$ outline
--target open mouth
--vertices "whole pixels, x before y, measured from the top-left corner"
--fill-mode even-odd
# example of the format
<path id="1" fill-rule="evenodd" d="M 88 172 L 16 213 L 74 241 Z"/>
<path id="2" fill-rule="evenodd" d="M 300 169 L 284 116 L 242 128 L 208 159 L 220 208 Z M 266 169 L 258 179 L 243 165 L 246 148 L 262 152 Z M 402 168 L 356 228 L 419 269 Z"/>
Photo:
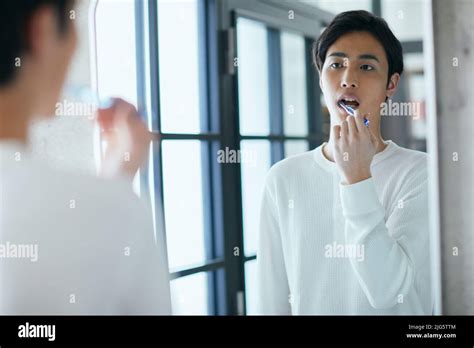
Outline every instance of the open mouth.
<path id="1" fill-rule="evenodd" d="M 338 100 L 337 105 L 338 107 L 343 113 L 355 116 L 355 110 L 357 110 L 358 109 L 360 104 L 358 100 L 354 98 L 346 96 L 344 96 Z"/>
<path id="2" fill-rule="evenodd" d="M 348 107 L 353 110 L 359 109 L 358 108 L 360 104 L 356 99 L 350 98 L 341 98 L 338 102 L 338 106 L 339 106 L 345 109 L 347 109 L 343 107 Z"/>

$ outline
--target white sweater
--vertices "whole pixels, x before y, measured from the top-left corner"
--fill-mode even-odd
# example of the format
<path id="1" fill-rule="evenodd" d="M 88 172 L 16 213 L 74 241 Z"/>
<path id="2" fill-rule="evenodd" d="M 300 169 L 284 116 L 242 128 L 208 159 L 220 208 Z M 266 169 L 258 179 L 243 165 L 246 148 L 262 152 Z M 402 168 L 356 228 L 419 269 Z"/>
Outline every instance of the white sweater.
<path id="1" fill-rule="evenodd" d="M 120 180 L 115 181 L 83 176 L 73 173 L 56 171 L 32 158 L 28 148 L 16 142 L 2 141 L 0 145 L 0 315 L 139 314 L 171 314 L 169 279 L 163 246 L 155 245 L 152 217 L 148 205 L 133 193 L 131 183 Z"/>
<path id="2" fill-rule="evenodd" d="M 390 140 L 385 150 L 375 155 L 371 165 L 372 178 L 350 185 L 342 185 L 335 163 L 328 160 L 322 153 L 322 145 L 311 151 L 284 160 L 274 165 L 268 174 L 263 193 L 257 257 L 257 272 L 258 294 L 257 314 L 367 314 L 371 315 L 388 314 L 432 314 L 432 300 L 430 282 L 430 268 L 427 187 L 427 154 L 402 148 Z"/>

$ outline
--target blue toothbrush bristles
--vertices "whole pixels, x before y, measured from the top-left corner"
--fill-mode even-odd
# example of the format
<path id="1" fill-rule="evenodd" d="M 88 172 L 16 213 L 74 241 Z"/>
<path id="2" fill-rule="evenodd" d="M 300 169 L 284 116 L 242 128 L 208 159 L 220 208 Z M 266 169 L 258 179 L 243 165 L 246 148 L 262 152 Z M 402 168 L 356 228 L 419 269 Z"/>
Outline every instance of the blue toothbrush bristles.
<path id="1" fill-rule="evenodd" d="M 355 116 L 355 110 L 341 102 L 339 102 L 338 105 L 342 107 L 349 115 L 354 116 Z M 364 124 L 368 127 L 369 124 L 369 120 L 365 117 L 364 118 Z"/>

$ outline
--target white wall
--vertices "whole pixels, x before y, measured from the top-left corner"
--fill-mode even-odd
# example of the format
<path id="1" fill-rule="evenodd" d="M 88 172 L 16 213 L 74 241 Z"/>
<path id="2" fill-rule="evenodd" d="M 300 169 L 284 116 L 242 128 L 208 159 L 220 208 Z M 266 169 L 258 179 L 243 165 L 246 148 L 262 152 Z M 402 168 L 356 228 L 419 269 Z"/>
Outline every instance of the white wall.
<path id="1" fill-rule="evenodd" d="M 472 83 L 474 79 L 473 57 L 474 47 L 474 23 L 472 19 L 474 12 L 474 3 L 470 0 L 461 0 L 451 1 L 433 0 L 433 19 L 436 84 L 436 98 L 438 143 L 440 212 L 441 247 L 442 290 L 443 314 L 474 315 L 474 187 L 473 183 L 474 173 L 474 126 L 473 110 L 474 108 L 474 87 Z"/>

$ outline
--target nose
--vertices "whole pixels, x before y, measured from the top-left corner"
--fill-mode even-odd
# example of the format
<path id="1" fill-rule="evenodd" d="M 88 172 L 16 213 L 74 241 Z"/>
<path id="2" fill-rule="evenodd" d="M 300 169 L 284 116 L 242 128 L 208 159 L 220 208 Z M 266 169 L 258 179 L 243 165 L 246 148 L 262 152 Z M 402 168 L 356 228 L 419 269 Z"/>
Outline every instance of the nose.
<path id="1" fill-rule="evenodd" d="M 354 88 L 358 87 L 358 83 L 356 74 L 355 74 L 350 71 L 352 69 L 346 69 L 345 73 L 342 78 L 341 81 L 341 87 L 344 88 Z"/>

